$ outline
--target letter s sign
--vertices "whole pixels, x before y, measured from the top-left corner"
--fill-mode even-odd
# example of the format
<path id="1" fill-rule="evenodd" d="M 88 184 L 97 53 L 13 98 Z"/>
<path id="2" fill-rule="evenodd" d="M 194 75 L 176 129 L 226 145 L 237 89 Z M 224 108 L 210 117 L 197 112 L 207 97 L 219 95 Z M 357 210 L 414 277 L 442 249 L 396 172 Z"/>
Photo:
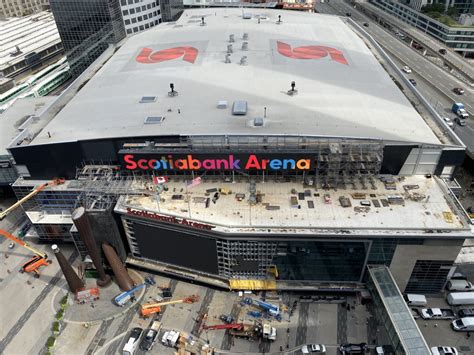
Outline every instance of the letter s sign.
<path id="1" fill-rule="evenodd" d="M 322 46 L 305 46 L 297 47 L 292 49 L 290 45 L 283 42 L 277 41 L 277 49 L 280 54 L 289 58 L 298 59 L 319 59 L 325 57 L 329 54 L 330 58 L 335 61 L 344 65 L 348 65 L 348 63 L 344 56 L 342 52 L 336 49 L 330 47 Z"/>

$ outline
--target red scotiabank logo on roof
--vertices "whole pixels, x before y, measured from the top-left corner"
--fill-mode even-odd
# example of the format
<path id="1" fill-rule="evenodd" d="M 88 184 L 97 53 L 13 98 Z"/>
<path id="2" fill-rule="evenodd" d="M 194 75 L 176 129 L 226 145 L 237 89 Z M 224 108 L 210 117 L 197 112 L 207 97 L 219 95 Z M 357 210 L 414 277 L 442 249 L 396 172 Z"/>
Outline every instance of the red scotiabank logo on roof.
<path id="1" fill-rule="evenodd" d="M 296 59 L 319 59 L 325 57 L 329 55 L 332 60 L 345 65 L 348 65 L 348 63 L 344 56 L 342 52 L 336 49 L 330 47 L 324 46 L 304 46 L 293 48 L 288 44 L 283 42 L 277 41 L 277 49 L 280 54 L 289 58 Z"/>
<path id="2" fill-rule="evenodd" d="M 153 49 L 145 47 L 141 51 L 136 58 L 137 62 L 145 64 L 150 64 L 163 62 L 173 60 L 180 58 L 184 61 L 186 61 L 190 63 L 194 63 L 196 59 L 198 54 L 198 50 L 196 48 L 188 46 L 183 47 L 175 47 L 157 51 L 153 51 Z"/>

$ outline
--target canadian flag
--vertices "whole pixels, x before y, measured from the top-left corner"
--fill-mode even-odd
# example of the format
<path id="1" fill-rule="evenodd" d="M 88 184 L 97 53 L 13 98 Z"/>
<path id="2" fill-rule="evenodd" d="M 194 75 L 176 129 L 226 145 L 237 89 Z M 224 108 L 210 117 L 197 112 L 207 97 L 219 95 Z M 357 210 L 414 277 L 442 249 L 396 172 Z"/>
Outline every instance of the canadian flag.
<path id="1" fill-rule="evenodd" d="M 164 176 L 154 176 L 153 179 L 153 183 L 156 185 L 163 184 L 169 181 L 168 177 Z"/>

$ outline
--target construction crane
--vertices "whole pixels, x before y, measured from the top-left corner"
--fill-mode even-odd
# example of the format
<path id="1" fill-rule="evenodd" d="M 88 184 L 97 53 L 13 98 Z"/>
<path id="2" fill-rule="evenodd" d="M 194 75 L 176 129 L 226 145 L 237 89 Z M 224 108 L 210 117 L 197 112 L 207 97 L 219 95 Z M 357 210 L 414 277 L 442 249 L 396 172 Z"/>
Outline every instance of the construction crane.
<path id="1" fill-rule="evenodd" d="M 195 295 L 191 295 L 191 296 L 186 298 L 175 300 L 166 301 L 157 303 L 149 304 L 145 304 L 141 306 L 140 313 L 142 317 L 147 317 L 153 314 L 161 312 L 161 307 L 168 305 L 182 303 L 191 304 L 199 301 L 199 296 Z"/>
<path id="2" fill-rule="evenodd" d="M 22 265 L 20 272 L 33 272 L 35 277 L 37 278 L 41 275 L 38 270 L 41 266 L 46 266 L 52 263 L 50 262 L 46 253 L 40 250 L 33 247 L 28 243 L 21 240 L 17 238 L 8 232 L 4 230 L 0 229 L 0 234 L 15 243 L 18 244 L 34 253 L 36 255 Z M 36 188 L 31 191 L 31 192 L 4 211 L 0 213 L 0 220 L 4 219 L 7 215 L 47 187 L 62 184 L 66 181 L 63 179 L 55 179 L 47 183 L 43 184 Z"/>
<path id="3" fill-rule="evenodd" d="M 43 184 L 34 189 L 28 194 L 19 200 L 11 206 L 4 211 L 0 213 L 0 220 L 2 220 L 11 212 L 36 195 L 47 187 L 59 185 L 64 183 L 66 179 L 59 179 L 59 178 Z"/>

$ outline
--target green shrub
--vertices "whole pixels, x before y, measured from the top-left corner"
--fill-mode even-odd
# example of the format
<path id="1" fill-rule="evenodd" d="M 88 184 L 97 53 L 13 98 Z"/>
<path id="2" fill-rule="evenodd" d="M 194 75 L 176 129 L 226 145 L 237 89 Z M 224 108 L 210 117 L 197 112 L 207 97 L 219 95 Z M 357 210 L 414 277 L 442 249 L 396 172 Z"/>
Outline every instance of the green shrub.
<path id="1" fill-rule="evenodd" d="M 64 315 L 64 311 L 63 309 L 59 309 L 56 315 L 56 319 L 61 320 L 62 320 L 62 319 Z"/>
<path id="2" fill-rule="evenodd" d="M 47 341 L 47 345 L 48 349 L 50 349 L 54 346 L 56 339 L 56 337 L 52 336 L 50 336 Z"/>
<path id="3" fill-rule="evenodd" d="M 59 321 L 55 321 L 53 324 L 53 331 L 55 332 L 59 332 L 60 330 L 60 325 Z"/>

